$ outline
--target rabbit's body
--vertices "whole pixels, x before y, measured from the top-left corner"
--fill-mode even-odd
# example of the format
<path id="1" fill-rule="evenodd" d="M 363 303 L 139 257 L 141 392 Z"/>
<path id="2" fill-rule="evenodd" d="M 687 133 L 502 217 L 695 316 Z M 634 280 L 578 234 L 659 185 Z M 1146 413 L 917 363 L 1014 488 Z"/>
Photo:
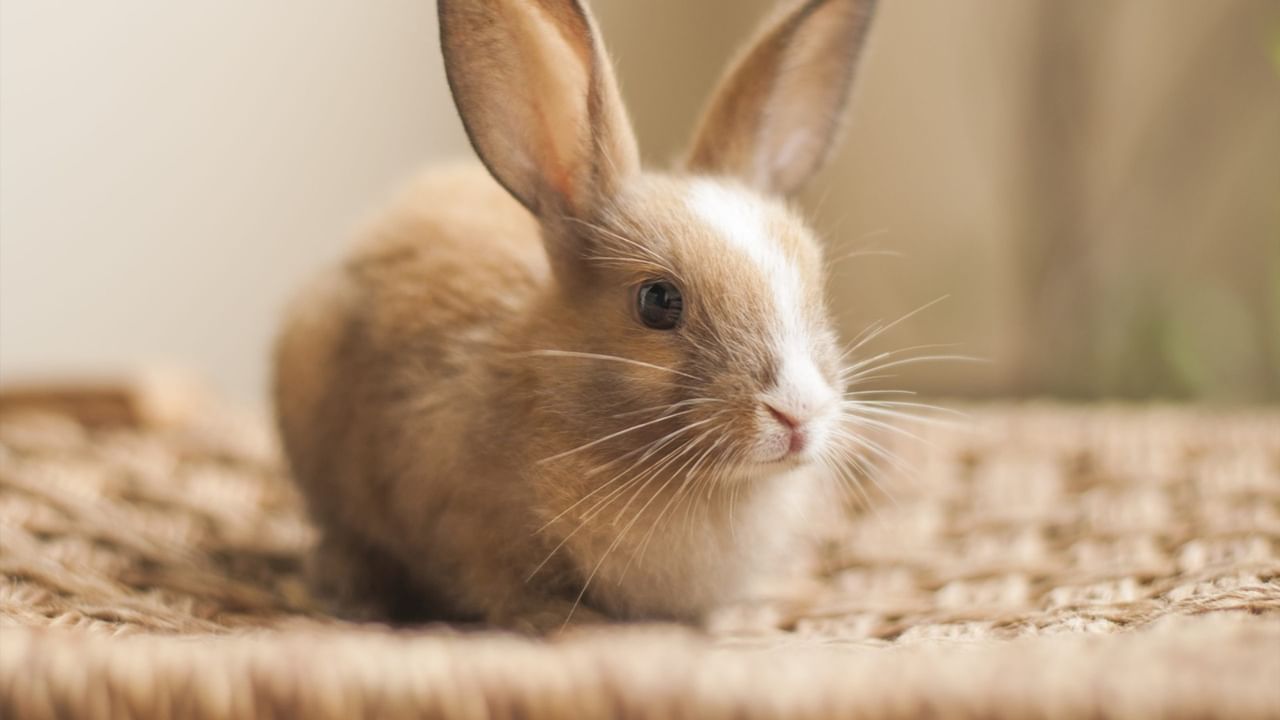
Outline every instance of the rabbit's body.
<path id="1" fill-rule="evenodd" d="M 467 602 L 450 602 L 452 591 L 475 584 L 456 576 L 489 566 L 477 558 L 498 558 L 532 548 L 534 537 L 517 544 L 488 531 L 493 527 L 529 527 L 532 489 L 509 472 L 518 462 L 512 445 L 499 439 L 513 436 L 512 415 L 484 410 L 493 406 L 481 396 L 523 381 L 488 363 L 476 363 L 476 357 L 497 357 L 518 342 L 513 332 L 546 280 L 548 269 L 535 221 L 477 165 L 432 172 L 417 180 L 339 267 L 306 289 L 293 304 L 277 349 L 277 405 L 285 444 L 313 511 L 326 534 L 326 564 L 346 564 L 349 551 L 354 568 L 326 567 L 332 591 L 365 602 L 385 592 L 384 578 L 345 577 L 365 562 L 404 571 L 395 583 L 409 582 L 447 613 Z M 480 449 L 465 439 L 477 436 L 500 440 Z M 478 205 L 490 209 L 483 214 L 460 210 Z M 478 514 L 465 507 L 481 502 Z"/>
<path id="2" fill-rule="evenodd" d="M 807 506 L 823 498 L 810 461 L 832 462 L 841 376 L 823 300 L 821 252 L 812 234 L 787 206 L 769 197 L 813 169 L 834 132 L 831 107 L 799 133 L 731 124 L 726 106 L 799 100 L 761 97 L 752 63 L 783 67 L 786 52 L 813 52 L 825 82 L 803 89 L 839 110 L 852 61 L 828 50 L 856 43 L 866 26 L 859 0 L 809 0 L 782 21 L 730 78 L 690 161 L 696 172 L 676 176 L 643 172 L 606 66 L 601 66 L 589 16 L 574 0 L 548 0 L 557 10 L 521 0 L 441 0 L 442 38 L 452 86 L 472 139 L 487 166 L 450 167 L 424 174 L 373 226 L 344 262 L 309 285 L 290 310 L 276 348 L 275 397 L 286 453 L 323 537 L 314 568 L 319 585 L 352 612 L 477 619 L 504 626 L 548 629 L 574 617 L 695 619 L 718 604 L 744 597 L 777 571 Z M 552 57 L 568 62 L 594 57 L 577 77 L 560 66 L 542 74 L 536 61 Z M 493 48 L 522 53 L 540 47 L 531 60 L 492 58 Z M 484 37 L 498 29 L 529 36 L 521 43 Z"/>
<path id="3" fill-rule="evenodd" d="M 591 502 L 540 529 L 591 489 L 571 479 L 600 469 L 584 459 L 564 458 L 550 470 L 538 462 L 558 448 L 565 424 L 554 404 L 537 400 L 556 393 L 559 375 L 583 371 L 533 362 L 526 353 L 550 347 L 582 347 L 584 338 L 564 337 L 555 320 L 561 305 L 535 221 L 477 164 L 426 172 L 372 228 L 341 266 L 304 290 L 291 309 L 277 349 L 276 399 L 286 448 L 315 515 L 326 532 L 327 591 L 379 612 L 395 592 L 430 600 L 429 613 L 461 618 L 477 612 L 495 622 L 528 616 L 531 604 L 546 603 L 547 623 L 562 622 L 589 574 L 596 572 L 588 605 L 618 616 L 696 618 L 704 609 L 743 595 L 753 576 L 769 575 L 806 500 L 813 498 L 812 478 L 804 468 L 737 492 L 734 505 L 719 497 L 688 499 L 673 516 L 673 486 L 631 505 L 623 521 L 635 521 L 629 536 L 610 552 L 620 530 L 615 523 L 577 527 Z M 663 532 L 648 533 L 665 508 Z M 647 538 L 644 563 L 633 552 Z M 551 553 L 570 532 L 574 534 L 558 552 Z"/>

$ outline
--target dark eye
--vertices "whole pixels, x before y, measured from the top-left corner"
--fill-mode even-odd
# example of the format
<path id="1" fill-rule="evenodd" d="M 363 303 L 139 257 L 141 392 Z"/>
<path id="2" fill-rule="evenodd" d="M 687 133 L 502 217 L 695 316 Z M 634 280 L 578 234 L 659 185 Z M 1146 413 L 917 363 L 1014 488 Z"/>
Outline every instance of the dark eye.
<path id="1" fill-rule="evenodd" d="M 658 330 L 668 330 L 674 328 L 679 322 L 683 308 L 683 301 L 681 293 L 675 285 L 669 282 L 660 280 L 645 283 L 639 286 L 637 297 L 637 308 L 640 319 L 647 327 Z"/>

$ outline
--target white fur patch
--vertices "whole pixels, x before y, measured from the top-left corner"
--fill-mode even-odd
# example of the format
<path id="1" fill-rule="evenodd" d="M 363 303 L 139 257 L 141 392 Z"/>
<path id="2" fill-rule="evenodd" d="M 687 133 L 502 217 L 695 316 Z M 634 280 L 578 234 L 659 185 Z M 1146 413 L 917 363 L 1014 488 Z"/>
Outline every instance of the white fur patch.
<path id="1" fill-rule="evenodd" d="M 780 410 L 798 418 L 809 419 L 828 410 L 833 403 L 834 393 L 813 362 L 809 332 L 801 315 L 802 283 L 798 270 L 786 256 L 776 240 L 768 236 L 763 210 L 758 201 L 744 192 L 711 180 L 699 180 L 695 184 L 688 200 L 689 207 L 722 237 L 731 249 L 742 253 L 759 269 L 763 282 L 774 290 L 774 305 L 778 311 L 776 327 L 770 328 L 775 355 L 780 364 L 777 386 L 769 394 L 768 401 Z"/>
<path id="2" fill-rule="evenodd" d="M 797 418 L 809 419 L 829 409 L 828 405 L 833 396 L 833 391 L 816 366 L 807 347 L 802 347 L 799 342 L 791 341 L 784 349 L 776 390 L 770 398 L 777 408 Z"/>
<path id="3" fill-rule="evenodd" d="M 733 247 L 747 256 L 759 267 L 767 283 L 787 292 L 786 300 L 799 300 L 799 277 L 794 267 L 783 254 L 775 241 L 767 236 L 764 217 L 758 201 L 741 191 L 711 180 L 700 180 L 695 183 L 689 202 L 691 209 Z"/>

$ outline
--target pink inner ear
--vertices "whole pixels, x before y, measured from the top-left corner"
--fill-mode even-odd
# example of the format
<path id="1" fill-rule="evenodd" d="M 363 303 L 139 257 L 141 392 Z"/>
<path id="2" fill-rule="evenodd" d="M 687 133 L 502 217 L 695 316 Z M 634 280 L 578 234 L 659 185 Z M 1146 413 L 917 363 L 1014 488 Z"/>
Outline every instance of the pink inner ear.
<path id="1" fill-rule="evenodd" d="M 534 109 L 540 142 L 543 149 L 541 153 L 541 164 L 545 182 L 571 210 L 576 204 L 576 198 L 573 193 L 574 188 L 573 175 L 570 164 L 558 153 L 557 136 L 546 113 L 542 107 L 535 104 Z"/>
<path id="2" fill-rule="evenodd" d="M 446 62 L 461 112 L 475 148 L 496 178 L 527 207 L 539 215 L 582 212 L 597 193 L 606 192 L 614 174 L 631 170 L 638 162 L 633 139 L 602 51 L 595 44 L 591 20 L 577 0 L 443 0 L 441 7 L 452 7 L 455 15 L 446 26 Z M 598 180 L 607 186 L 592 187 Z"/>
<path id="3" fill-rule="evenodd" d="M 511 89 L 519 96 L 505 100 L 523 102 L 529 110 L 530 136 L 535 146 L 528 149 L 537 164 L 544 190 L 556 195 L 556 200 L 570 210 L 577 204 L 584 142 L 583 134 L 591 132 L 586 116 L 587 95 L 590 87 L 591 49 L 584 36 L 556 22 L 557 12 L 546 13 L 531 7 L 521 16 L 526 32 L 516 38 L 523 46 L 522 83 Z"/>

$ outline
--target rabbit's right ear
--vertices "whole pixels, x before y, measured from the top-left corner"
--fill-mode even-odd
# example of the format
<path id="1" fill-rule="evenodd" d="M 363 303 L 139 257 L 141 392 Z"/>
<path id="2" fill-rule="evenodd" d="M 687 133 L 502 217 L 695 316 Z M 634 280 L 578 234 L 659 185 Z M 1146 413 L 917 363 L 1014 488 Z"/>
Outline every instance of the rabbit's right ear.
<path id="1" fill-rule="evenodd" d="M 472 146 L 495 178 L 519 201 L 546 222 L 562 216 L 583 216 L 595 202 L 607 197 L 625 176 L 638 170 L 639 162 L 635 139 L 617 90 L 615 78 L 588 11 L 576 0 L 438 0 L 442 50 L 449 84 Z"/>
<path id="2" fill-rule="evenodd" d="M 734 176 L 763 193 L 792 194 L 822 165 L 836 139 L 854 75 L 877 0 L 790 0 L 730 69 L 713 96 L 701 120 L 686 165 L 691 171 Z"/>

